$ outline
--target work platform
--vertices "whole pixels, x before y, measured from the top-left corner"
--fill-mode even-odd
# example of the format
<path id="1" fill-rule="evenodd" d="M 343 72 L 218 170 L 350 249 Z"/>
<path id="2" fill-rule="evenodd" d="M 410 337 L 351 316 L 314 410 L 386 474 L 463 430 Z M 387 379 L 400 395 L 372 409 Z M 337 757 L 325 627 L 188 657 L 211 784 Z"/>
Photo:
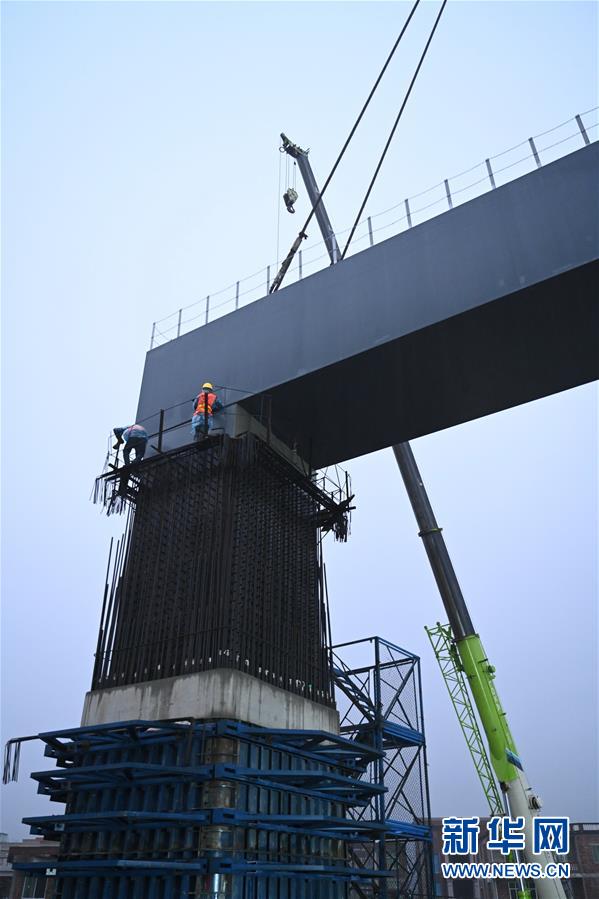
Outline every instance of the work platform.
<path id="1" fill-rule="evenodd" d="M 159 410 L 164 409 L 168 429 L 189 418 L 191 400 L 205 377 L 222 386 L 226 404 L 238 401 L 316 469 L 586 383 L 599 377 L 598 303 L 599 211 L 597 201 L 599 145 L 595 143 L 213 322 L 148 352 L 137 415 L 156 434 L 159 429 Z M 172 446 L 187 439 L 184 428 L 171 436 Z"/>

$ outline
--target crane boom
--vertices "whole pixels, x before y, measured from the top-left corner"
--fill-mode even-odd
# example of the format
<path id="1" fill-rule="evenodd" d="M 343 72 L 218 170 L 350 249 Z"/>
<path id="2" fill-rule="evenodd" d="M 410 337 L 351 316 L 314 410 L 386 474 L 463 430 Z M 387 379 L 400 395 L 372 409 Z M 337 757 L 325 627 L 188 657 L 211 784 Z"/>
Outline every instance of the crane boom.
<path id="1" fill-rule="evenodd" d="M 281 132 L 282 149 L 290 156 L 297 161 L 308 196 L 318 223 L 332 264 L 338 262 L 341 256 L 337 240 L 320 194 L 308 157 L 309 150 L 304 150 L 289 140 L 285 134 Z"/>
<path id="2" fill-rule="evenodd" d="M 541 801 L 528 784 L 504 710 L 494 684 L 495 669 L 489 662 L 480 637 L 476 632 L 443 537 L 436 520 L 409 442 L 393 445 L 393 451 L 409 498 L 448 619 L 462 666 L 487 739 L 492 765 L 505 797 L 510 816 L 524 818 L 525 844 L 524 856 L 528 862 L 539 864 L 543 869 L 555 860 L 550 852 L 533 853 L 533 822 L 541 806 Z M 281 134 L 284 151 L 296 158 L 332 263 L 340 259 L 337 241 L 316 184 L 307 153 Z M 544 876 L 534 881 L 538 899 L 567 899 L 561 880 Z M 287 266 L 280 269 L 276 285 L 277 290 L 290 264 L 290 258 Z M 304 236 L 301 232 L 290 254 L 291 259 Z M 528 894 L 522 891 L 522 899 Z"/>
<path id="3" fill-rule="evenodd" d="M 550 852 L 533 853 L 533 822 L 541 807 L 541 801 L 528 784 L 503 707 L 494 684 L 495 668 L 490 664 L 479 635 L 475 631 L 440 528 L 436 520 L 409 443 L 403 443 L 392 448 L 416 518 L 419 529 L 450 624 L 461 663 L 488 742 L 492 766 L 503 791 L 510 815 L 524 818 L 525 846 L 523 854 L 528 862 L 540 864 L 543 869 L 555 860 Z M 561 880 L 545 877 L 534 882 L 538 899 L 567 899 Z"/>

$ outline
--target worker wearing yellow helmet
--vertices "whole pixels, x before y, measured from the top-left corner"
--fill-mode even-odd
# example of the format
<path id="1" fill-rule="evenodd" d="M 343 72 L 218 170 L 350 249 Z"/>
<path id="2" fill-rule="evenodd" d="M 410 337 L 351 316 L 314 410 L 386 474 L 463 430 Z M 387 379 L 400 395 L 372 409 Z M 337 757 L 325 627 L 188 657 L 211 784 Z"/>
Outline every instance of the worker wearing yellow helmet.
<path id="1" fill-rule="evenodd" d="M 196 397 L 193 404 L 194 411 L 192 419 L 192 432 L 194 439 L 199 439 L 204 436 L 206 436 L 213 426 L 213 416 L 223 408 L 222 404 L 214 391 L 213 384 L 209 382 L 205 382 L 202 386 L 202 390 Z"/>

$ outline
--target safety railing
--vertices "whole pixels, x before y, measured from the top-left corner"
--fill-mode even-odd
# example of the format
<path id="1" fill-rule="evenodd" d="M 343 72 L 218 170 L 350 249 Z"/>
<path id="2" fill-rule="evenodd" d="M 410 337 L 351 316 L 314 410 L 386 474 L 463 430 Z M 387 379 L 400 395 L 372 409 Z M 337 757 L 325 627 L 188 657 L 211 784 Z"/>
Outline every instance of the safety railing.
<path id="1" fill-rule="evenodd" d="M 497 154 L 410 197 L 406 198 L 378 213 L 367 216 L 359 224 L 353 239 L 350 252 L 356 252 L 462 204 L 561 157 L 567 153 L 596 139 L 599 124 L 598 107 L 594 107 Z M 153 323 L 150 345 L 152 349 L 266 296 L 279 269 L 279 262 L 273 262 L 250 275 L 235 281 L 223 288 L 185 306 Z M 330 257 L 319 240 L 299 250 L 287 276 L 286 284 L 293 283 L 328 266 Z M 350 233 L 348 228 L 337 233 L 338 239 Z"/>
<path id="2" fill-rule="evenodd" d="M 183 401 L 158 410 L 135 422 L 146 430 L 148 437 L 148 455 L 161 454 L 194 442 L 197 438 L 192 429 L 193 410 L 195 397 L 189 397 Z M 328 494 L 334 503 L 342 503 L 351 497 L 351 480 L 347 471 L 336 464 L 317 471 L 310 468 L 310 459 L 302 460 L 296 455 L 296 461 L 305 475 L 310 477 L 314 485 Z M 252 395 L 253 391 L 235 387 L 215 385 L 215 389 L 222 404 L 221 410 L 215 414 L 210 429 L 206 429 L 203 436 L 224 434 L 229 431 L 229 418 L 238 415 L 238 402 Z M 263 394 L 259 399 L 258 407 L 252 410 L 251 417 L 262 429 L 263 438 L 275 451 L 279 451 L 277 436 L 273 431 L 271 395 Z M 124 460 L 113 430 L 106 437 L 106 452 L 101 477 L 124 467 Z M 98 499 L 97 478 L 92 493 L 92 498 Z M 276 419 L 281 420 L 281 414 L 278 410 Z M 126 427 L 130 424 L 120 422 L 120 426 Z"/>

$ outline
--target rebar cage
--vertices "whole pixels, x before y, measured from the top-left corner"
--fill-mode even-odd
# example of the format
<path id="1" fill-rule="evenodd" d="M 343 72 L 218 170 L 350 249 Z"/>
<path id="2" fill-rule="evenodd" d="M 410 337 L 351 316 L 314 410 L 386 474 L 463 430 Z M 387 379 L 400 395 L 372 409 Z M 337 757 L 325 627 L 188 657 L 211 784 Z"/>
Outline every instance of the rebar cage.
<path id="1" fill-rule="evenodd" d="M 330 529 L 343 540 L 347 532 L 347 505 L 339 495 L 328 492 L 252 434 L 239 438 L 213 437 L 115 472 L 101 479 L 101 497 L 109 507 L 117 501 L 129 508 L 126 529 L 110 558 L 92 684 L 94 690 L 229 666 L 323 704 L 332 705 L 333 698 L 327 654 L 329 625 L 321 553 L 321 534 Z"/>

